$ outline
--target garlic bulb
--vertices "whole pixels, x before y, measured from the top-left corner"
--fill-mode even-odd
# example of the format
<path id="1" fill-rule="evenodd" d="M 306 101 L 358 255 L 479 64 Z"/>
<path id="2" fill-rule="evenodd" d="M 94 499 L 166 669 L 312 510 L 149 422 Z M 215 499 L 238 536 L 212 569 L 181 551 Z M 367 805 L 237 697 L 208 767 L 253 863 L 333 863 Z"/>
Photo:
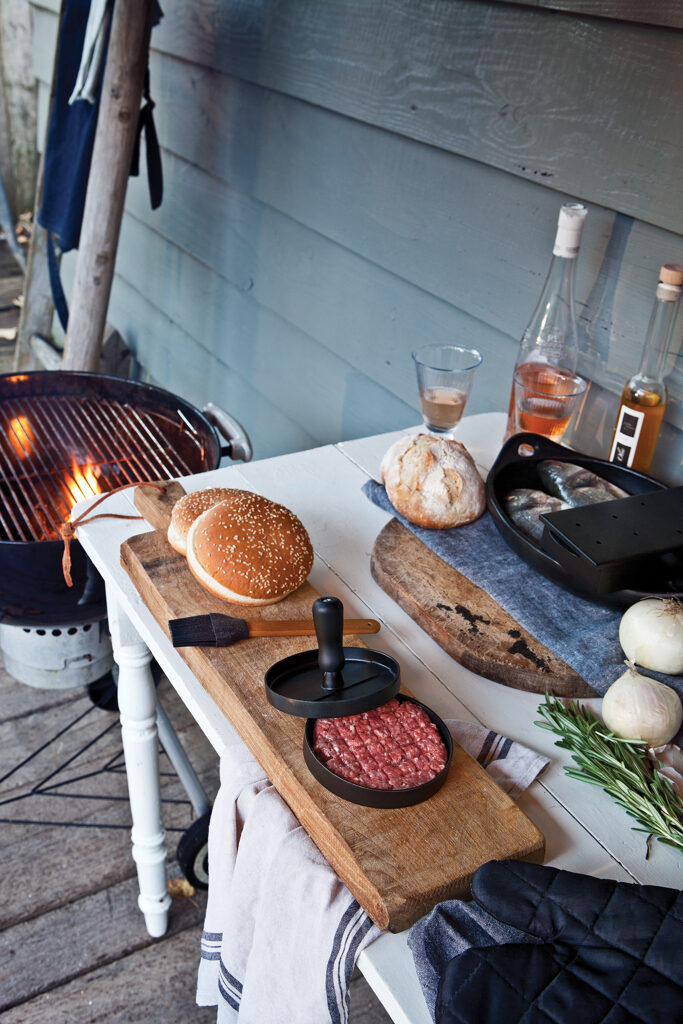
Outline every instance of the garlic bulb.
<path id="1" fill-rule="evenodd" d="M 683 674 L 683 604 L 675 599 L 648 598 L 633 605 L 624 613 L 619 626 L 619 640 L 627 659 L 643 667 L 654 671 L 671 674 Z"/>
<path id="2" fill-rule="evenodd" d="M 653 747 L 665 744 L 677 733 L 683 719 L 683 708 L 677 693 L 670 687 L 656 680 L 638 673 L 631 663 L 629 669 L 610 686 L 603 699 L 602 715 L 605 725 L 621 738 L 643 740 Z"/>

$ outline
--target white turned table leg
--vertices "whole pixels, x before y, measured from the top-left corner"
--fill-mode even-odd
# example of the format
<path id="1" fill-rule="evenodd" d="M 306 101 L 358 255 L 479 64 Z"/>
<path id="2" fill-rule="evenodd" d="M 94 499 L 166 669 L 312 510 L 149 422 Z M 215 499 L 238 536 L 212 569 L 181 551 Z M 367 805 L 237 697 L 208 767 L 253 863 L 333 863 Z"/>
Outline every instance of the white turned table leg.
<path id="1" fill-rule="evenodd" d="M 118 685 L 118 698 L 132 821 L 132 853 L 136 864 L 140 891 L 138 903 L 150 935 L 157 937 L 165 933 L 171 900 L 166 886 L 166 856 L 165 833 L 162 828 L 155 687 L 150 667 L 151 654 L 127 618 L 121 611 L 110 588 L 107 588 L 107 606 L 114 656 L 119 668 Z"/>

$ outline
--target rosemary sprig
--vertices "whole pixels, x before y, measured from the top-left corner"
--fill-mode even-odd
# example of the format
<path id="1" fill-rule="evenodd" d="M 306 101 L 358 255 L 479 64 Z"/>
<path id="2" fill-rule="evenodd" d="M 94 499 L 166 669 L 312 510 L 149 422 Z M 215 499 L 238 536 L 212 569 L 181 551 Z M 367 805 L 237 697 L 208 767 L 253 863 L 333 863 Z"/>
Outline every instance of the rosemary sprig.
<path id="1" fill-rule="evenodd" d="M 643 827 L 635 830 L 646 832 L 668 845 L 683 851 L 683 801 L 676 793 L 669 780 L 658 774 L 647 752 L 647 743 L 640 741 L 626 740 L 616 736 L 587 708 L 571 700 L 565 702 L 546 692 L 545 703 L 537 708 L 544 720 L 535 723 L 540 727 L 554 732 L 561 737 L 554 745 L 572 751 L 572 759 L 579 767 L 565 767 L 564 771 L 569 776 L 601 787 Z"/>

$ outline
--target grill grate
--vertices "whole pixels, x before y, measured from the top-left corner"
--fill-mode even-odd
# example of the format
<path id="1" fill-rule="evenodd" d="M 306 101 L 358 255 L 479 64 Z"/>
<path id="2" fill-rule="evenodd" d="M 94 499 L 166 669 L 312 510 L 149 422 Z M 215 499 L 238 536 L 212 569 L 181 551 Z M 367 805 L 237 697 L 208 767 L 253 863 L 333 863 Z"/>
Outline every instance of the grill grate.
<path id="1" fill-rule="evenodd" d="M 178 409 L 176 419 L 110 398 L 81 396 L 36 395 L 5 399 L 0 405 L 0 533 L 9 541 L 37 541 L 58 539 L 60 525 L 68 519 L 73 504 L 94 492 L 106 492 L 124 484 L 150 480 L 167 479 L 197 471 L 187 461 L 193 446 L 200 458 L 204 458 L 203 441 Z M 182 433 L 183 444 L 176 443 Z M 188 452 L 188 435 L 192 446 Z"/>

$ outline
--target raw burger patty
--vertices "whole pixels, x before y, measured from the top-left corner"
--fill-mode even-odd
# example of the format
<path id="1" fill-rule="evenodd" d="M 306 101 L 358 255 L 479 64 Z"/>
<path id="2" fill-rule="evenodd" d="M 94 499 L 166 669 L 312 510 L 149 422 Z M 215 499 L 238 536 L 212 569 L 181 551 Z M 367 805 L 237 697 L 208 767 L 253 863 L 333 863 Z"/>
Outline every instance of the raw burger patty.
<path id="1" fill-rule="evenodd" d="M 394 699 L 380 707 L 358 715 L 329 719 L 317 719 L 314 726 L 314 751 L 322 763 L 335 774 L 349 781 L 368 788 L 393 790 L 411 788 L 429 781 L 444 769 L 447 761 L 447 751 L 436 727 L 423 709 L 410 702 L 400 702 Z"/>

